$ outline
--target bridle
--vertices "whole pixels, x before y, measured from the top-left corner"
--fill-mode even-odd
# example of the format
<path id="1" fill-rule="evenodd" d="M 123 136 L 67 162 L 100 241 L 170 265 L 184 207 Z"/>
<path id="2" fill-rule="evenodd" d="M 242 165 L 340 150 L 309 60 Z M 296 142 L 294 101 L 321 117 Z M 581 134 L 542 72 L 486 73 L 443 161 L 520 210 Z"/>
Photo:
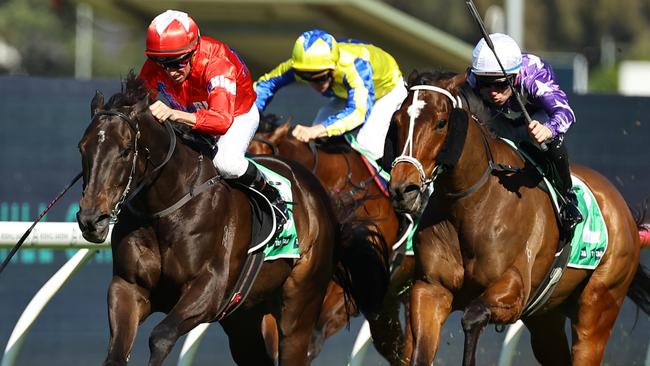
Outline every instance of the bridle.
<path id="1" fill-rule="evenodd" d="M 415 85 L 410 88 L 414 93 L 411 104 L 407 110 L 410 115 L 408 136 L 403 150 L 401 156 L 395 159 L 392 165 L 393 169 L 398 163 L 407 163 L 413 165 L 417 170 L 419 174 L 421 185 L 419 186 L 422 193 L 433 190 L 429 187 L 439 176 L 443 171 L 442 165 L 436 165 L 429 176 L 427 177 L 422 165 L 413 155 L 413 137 L 415 121 L 425 103 L 424 100 L 418 100 L 418 94 L 420 90 L 424 90 L 431 91 L 442 94 L 450 100 L 453 108 L 463 108 L 461 97 L 457 95 L 455 96 L 446 89 L 430 85 Z M 446 193 L 447 197 L 460 198 L 468 195 L 479 189 L 487 180 L 490 174 L 496 170 L 513 171 L 512 167 L 507 166 L 500 164 L 494 164 L 492 154 L 484 131 L 479 126 L 487 159 L 487 166 L 482 175 L 477 182 L 468 188 L 460 192 Z M 476 118 L 471 119 L 477 123 Z"/>
<path id="2" fill-rule="evenodd" d="M 134 121 L 128 116 L 121 112 L 113 110 L 97 111 L 93 116 L 93 121 L 100 116 L 115 116 L 125 121 L 128 125 L 135 133 L 134 142 L 133 141 L 134 152 L 129 176 L 125 187 L 118 201 L 110 212 L 110 222 L 117 223 L 119 214 L 124 203 L 131 199 L 144 187 L 145 183 L 144 177 L 136 188 L 131 191 L 131 185 L 135 175 L 139 153 L 139 142 L 141 135 L 138 120 Z M 164 123 L 170 137 L 170 142 L 167 154 L 164 160 L 152 170 L 152 173 L 157 171 L 167 164 L 174 152 L 176 144 L 176 136 L 169 120 Z M 150 156 L 148 148 L 144 147 L 147 153 L 146 160 L 146 167 L 150 161 Z"/>
<path id="3" fill-rule="evenodd" d="M 408 136 L 401 155 L 394 160 L 391 167 L 393 168 L 400 163 L 405 163 L 413 165 L 416 169 L 419 175 L 421 184 L 420 187 L 421 192 L 424 192 L 430 184 L 434 182 L 443 169 L 438 165 L 435 166 L 431 174 L 427 177 L 422 164 L 413 155 L 413 139 L 415 120 L 419 116 L 419 112 L 425 104 L 424 100 L 419 100 L 418 95 L 420 90 L 426 90 L 436 92 L 445 95 L 451 102 L 453 108 L 462 108 L 462 102 L 459 96 L 454 96 L 446 89 L 430 85 L 416 85 L 409 88 L 414 92 L 411 104 L 407 109 L 409 116 L 409 125 Z"/>

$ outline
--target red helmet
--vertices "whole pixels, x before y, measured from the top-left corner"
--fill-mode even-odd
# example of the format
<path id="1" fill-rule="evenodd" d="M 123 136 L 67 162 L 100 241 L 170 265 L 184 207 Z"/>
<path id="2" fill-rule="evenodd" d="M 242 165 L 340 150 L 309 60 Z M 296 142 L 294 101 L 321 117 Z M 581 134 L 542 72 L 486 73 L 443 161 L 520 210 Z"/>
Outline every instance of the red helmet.
<path id="1" fill-rule="evenodd" d="M 145 55 L 155 57 L 162 56 L 166 57 L 173 56 L 182 56 L 197 49 L 200 35 L 198 27 L 195 21 L 186 13 L 174 10 L 168 10 L 163 13 L 155 17 L 149 26 L 147 31 Z"/>

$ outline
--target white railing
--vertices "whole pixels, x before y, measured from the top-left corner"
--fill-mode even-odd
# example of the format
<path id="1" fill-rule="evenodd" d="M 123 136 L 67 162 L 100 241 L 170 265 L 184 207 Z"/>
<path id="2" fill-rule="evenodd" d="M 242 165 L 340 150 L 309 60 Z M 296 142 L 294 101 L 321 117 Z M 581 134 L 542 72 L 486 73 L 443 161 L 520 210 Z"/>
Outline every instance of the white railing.
<path id="1" fill-rule="evenodd" d="M 19 318 L 11 334 L 3 354 L 0 366 L 14 366 L 23 342 L 29 331 L 42 311 L 52 298 L 77 271 L 93 258 L 97 251 L 110 248 L 110 232 L 105 242 L 101 244 L 90 243 L 84 239 L 77 223 L 42 222 L 36 225 L 21 247 L 21 249 L 79 249 L 76 253 L 42 286 L 29 303 Z M 202 337 L 207 328 L 207 324 L 201 324 L 191 331 L 187 336 L 177 363 L 178 366 L 191 366 Z M 0 249 L 8 249 L 13 247 L 32 224 L 31 222 L 0 222 Z"/>

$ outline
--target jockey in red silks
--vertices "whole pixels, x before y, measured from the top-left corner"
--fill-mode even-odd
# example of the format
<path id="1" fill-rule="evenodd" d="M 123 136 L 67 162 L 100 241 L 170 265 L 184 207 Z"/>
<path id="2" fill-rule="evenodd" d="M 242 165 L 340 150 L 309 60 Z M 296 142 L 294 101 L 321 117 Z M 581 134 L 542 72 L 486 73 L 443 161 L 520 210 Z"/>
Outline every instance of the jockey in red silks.
<path id="1" fill-rule="evenodd" d="M 256 97 L 250 72 L 237 54 L 224 43 L 206 36 L 201 36 L 196 22 L 186 13 L 173 10 L 168 10 L 154 18 L 147 30 L 145 53 L 148 57 L 140 72 L 140 77 L 150 89 L 152 98 L 159 98 L 150 107 L 151 113 L 161 122 L 168 120 L 190 126 L 193 130 L 218 137 L 218 150 L 212 162 L 224 179 L 259 190 L 274 205 L 283 205 L 278 191 L 265 181 L 255 165 L 245 160 L 245 153 L 259 123 L 259 113 L 255 103 Z"/>

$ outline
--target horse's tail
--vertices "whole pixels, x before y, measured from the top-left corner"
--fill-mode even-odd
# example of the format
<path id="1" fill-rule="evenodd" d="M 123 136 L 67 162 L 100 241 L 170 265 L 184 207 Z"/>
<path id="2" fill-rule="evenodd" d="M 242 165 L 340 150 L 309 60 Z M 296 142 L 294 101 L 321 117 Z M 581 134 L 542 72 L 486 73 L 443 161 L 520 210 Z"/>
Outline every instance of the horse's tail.
<path id="1" fill-rule="evenodd" d="M 648 206 L 650 202 L 650 197 L 647 197 L 641 204 L 638 210 L 631 208 L 636 222 L 640 240 L 641 247 L 645 247 L 650 246 L 650 224 L 645 223 L 648 215 Z"/>
<path id="2" fill-rule="evenodd" d="M 648 273 L 646 268 L 641 264 L 639 264 L 634 278 L 628 290 L 627 296 L 640 308 L 648 315 L 650 315 L 650 277 Z"/>
<path id="3" fill-rule="evenodd" d="M 354 211 L 357 205 L 353 204 L 347 204 L 339 198 L 332 197 L 339 224 L 338 240 L 335 254 L 336 266 L 334 274 L 334 281 L 341 286 L 344 291 L 347 310 L 348 314 L 356 312 L 355 307 L 365 314 L 376 312 L 381 305 L 387 289 L 390 276 L 389 269 L 389 259 L 387 245 L 383 237 L 379 232 L 376 225 L 368 219 L 361 218 L 355 215 Z"/>
<path id="4" fill-rule="evenodd" d="M 642 247 L 646 247 L 650 246 L 650 225 L 641 225 L 639 228 L 639 232 L 640 242 Z"/>

